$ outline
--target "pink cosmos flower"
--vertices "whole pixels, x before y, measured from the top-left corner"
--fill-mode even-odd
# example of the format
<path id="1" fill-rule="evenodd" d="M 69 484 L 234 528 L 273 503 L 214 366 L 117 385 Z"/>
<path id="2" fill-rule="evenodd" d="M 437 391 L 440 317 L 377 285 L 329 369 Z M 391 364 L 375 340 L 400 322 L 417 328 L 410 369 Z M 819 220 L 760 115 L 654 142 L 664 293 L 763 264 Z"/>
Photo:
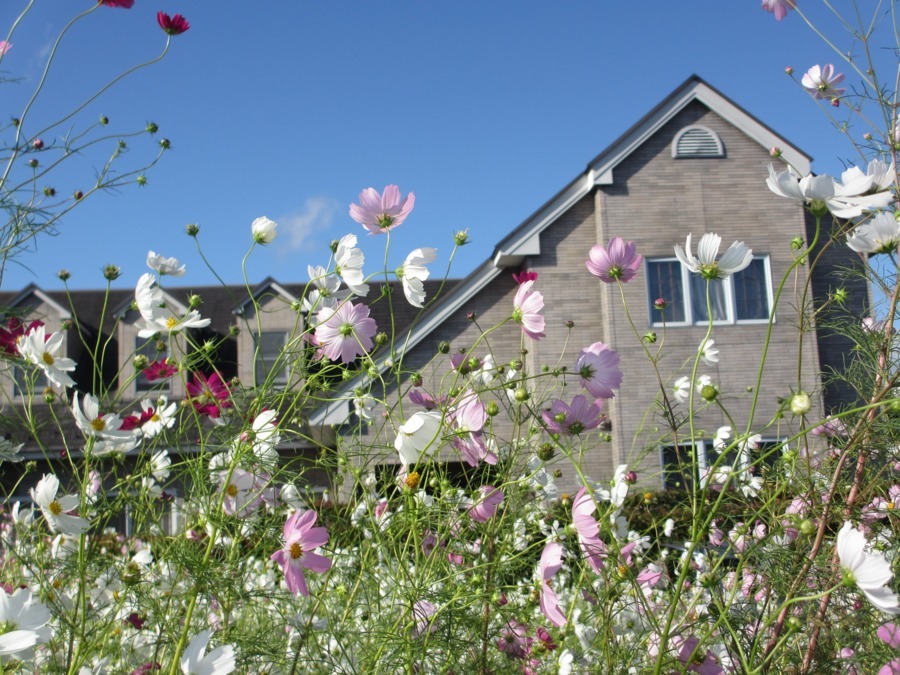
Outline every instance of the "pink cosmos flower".
<path id="1" fill-rule="evenodd" d="M 478 522 L 484 523 L 493 517 L 499 505 L 504 500 L 504 493 L 500 490 L 488 485 L 479 487 L 483 499 L 470 508 L 468 512 L 469 516 L 474 520 Z"/>
<path id="2" fill-rule="evenodd" d="M 416 623 L 412 633 L 412 637 L 416 638 L 427 632 L 434 632 L 437 628 L 432 618 L 436 611 L 434 604 L 426 600 L 419 600 L 414 603 L 412 612 Z"/>
<path id="3" fill-rule="evenodd" d="M 122 8 L 129 9 L 134 5 L 134 0 L 98 0 L 98 4 L 101 4 L 110 7 L 118 7 Z"/>
<path id="4" fill-rule="evenodd" d="M 589 253 L 589 260 L 585 263 L 589 272 L 605 283 L 627 282 L 633 278 L 642 265 L 642 256 L 637 254 L 634 242 L 625 242 L 619 237 L 613 237 L 606 248 L 599 244 L 592 247 Z"/>
<path id="5" fill-rule="evenodd" d="M 146 368 L 142 369 L 142 374 L 149 383 L 157 380 L 168 379 L 178 372 L 177 366 L 168 363 L 163 360 L 161 361 L 154 361 L 148 364 Z"/>
<path id="6" fill-rule="evenodd" d="M 450 440 L 454 447 L 458 450 L 465 461 L 471 466 L 477 466 L 483 459 L 487 464 L 496 465 L 498 457 L 489 450 L 483 438 L 482 431 L 487 419 L 486 407 L 470 389 L 457 398 L 456 404 L 449 412 L 447 418 L 451 428 L 456 435 Z"/>
<path id="7" fill-rule="evenodd" d="M 844 79 L 844 74 L 834 74 L 834 67 L 831 63 L 823 66 L 815 65 L 808 70 L 803 76 L 801 80 L 801 85 L 812 95 L 814 99 L 821 100 L 825 99 L 833 101 L 843 95 L 846 89 L 837 87 Z"/>
<path id="8" fill-rule="evenodd" d="M 896 649 L 900 648 L 900 627 L 899 627 L 893 623 L 885 623 L 878 628 L 876 632 L 877 637 L 883 642 L 889 646 Z"/>
<path id="9" fill-rule="evenodd" d="M 580 352 L 575 368 L 581 379 L 581 386 L 597 399 L 609 399 L 614 397 L 613 389 L 619 388 L 624 377 L 619 367 L 620 357 L 617 352 L 602 342 L 596 342 Z"/>
<path id="10" fill-rule="evenodd" d="M 170 16 L 164 12 L 160 11 L 157 14 L 157 20 L 159 25 L 166 34 L 174 36 L 185 32 L 190 28 L 190 24 L 181 14 L 177 14 Z"/>
<path id="11" fill-rule="evenodd" d="M 427 392 L 415 389 L 409 392 L 408 398 L 412 403 L 423 406 L 427 410 L 433 410 L 444 405 L 447 401 L 446 395 L 441 395 L 437 398 Z"/>
<path id="12" fill-rule="evenodd" d="M 325 572 L 329 570 L 332 563 L 331 559 L 312 552 L 327 543 L 329 535 L 325 527 L 313 527 L 317 518 L 316 511 L 309 510 L 304 512 L 296 511 L 287 519 L 284 528 L 285 547 L 269 557 L 282 567 L 288 589 L 293 594 L 310 595 L 302 568 L 317 572 Z"/>
<path id="13" fill-rule="evenodd" d="M 228 515 L 243 518 L 247 516 L 257 508 L 262 500 L 263 485 L 261 486 L 257 476 L 238 467 L 231 472 L 230 479 L 227 471 L 221 472 L 219 476 L 220 482 L 224 487 L 223 511 Z"/>
<path id="14" fill-rule="evenodd" d="M 591 401 L 587 396 L 580 394 L 573 398 L 571 406 L 562 400 L 557 400 L 552 403 L 549 411 L 542 411 L 542 416 L 550 432 L 567 435 L 577 435 L 597 427 L 602 422 L 601 409 L 601 402 L 597 400 Z"/>
<path id="15" fill-rule="evenodd" d="M 557 595 L 550 585 L 550 581 L 562 567 L 562 546 L 556 542 L 550 542 L 544 547 L 539 564 L 539 574 L 541 578 L 540 608 L 549 621 L 559 628 L 566 624 L 566 617 L 560 609 Z"/>
<path id="16" fill-rule="evenodd" d="M 682 642 L 681 648 L 677 657 L 678 661 L 685 665 L 688 672 L 695 672 L 704 675 L 720 675 L 726 671 L 719 665 L 715 655 L 710 650 L 703 654 L 698 651 L 699 639 L 694 636 L 692 636 Z"/>
<path id="17" fill-rule="evenodd" d="M 523 332 L 535 341 L 544 337 L 545 319 L 540 313 L 544 306 L 544 302 L 542 294 L 532 289 L 535 280 L 529 280 L 519 285 L 514 300 L 514 309 L 512 318 L 522 326 Z"/>
<path id="18" fill-rule="evenodd" d="M 344 363 L 351 363 L 356 357 L 366 353 L 373 348 L 373 338 L 377 329 L 376 323 L 369 315 L 369 308 L 363 303 L 355 305 L 346 301 L 336 309 L 326 308 L 319 311 L 317 315 L 318 324 L 315 330 L 315 336 L 325 356 L 334 361 L 339 359 Z"/>
<path id="19" fill-rule="evenodd" d="M 781 21 L 787 15 L 788 11 L 796 8 L 796 0 L 762 0 L 762 9 L 768 12 L 773 13 L 776 20 Z"/>
<path id="20" fill-rule="evenodd" d="M 207 378 L 202 372 L 198 371 L 193 374 L 193 381 L 185 383 L 188 397 L 198 414 L 208 416 L 213 419 L 221 418 L 222 411 L 232 407 L 229 388 L 217 372 Z"/>
<path id="21" fill-rule="evenodd" d="M 878 671 L 878 675 L 900 675 L 900 658 L 893 660 L 886 664 Z"/>
<path id="22" fill-rule="evenodd" d="M 359 204 L 350 204 L 350 217 L 363 226 L 372 235 L 385 232 L 401 224 L 409 214 L 413 208 L 415 201 L 414 193 L 410 192 L 401 203 L 401 194 L 397 185 L 388 185 L 384 190 L 383 194 L 379 194 L 374 188 L 368 187 L 359 194 Z"/>
<path id="23" fill-rule="evenodd" d="M 530 654 L 533 638 L 527 635 L 526 627 L 513 619 L 506 624 L 497 643 L 498 649 L 509 657 L 520 659 L 524 659 Z"/>
<path id="24" fill-rule="evenodd" d="M 592 569 L 599 574 L 603 566 L 603 559 L 607 557 L 607 550 L 605 545 L 599 537 L 599 527 L 594 517 L 595 502 L 583 486 L 576 495 L 572 503 L 572 519 L 578 538 L 580 547 Z"/>

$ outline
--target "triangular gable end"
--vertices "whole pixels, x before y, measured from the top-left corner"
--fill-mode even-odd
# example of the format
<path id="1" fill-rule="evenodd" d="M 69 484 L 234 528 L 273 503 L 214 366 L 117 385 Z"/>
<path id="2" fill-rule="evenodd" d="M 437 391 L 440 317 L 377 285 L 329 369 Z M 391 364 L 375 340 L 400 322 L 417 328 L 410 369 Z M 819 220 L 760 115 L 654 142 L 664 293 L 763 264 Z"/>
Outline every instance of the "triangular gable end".
<path id="1" fill-rule="evenodd" d="M 265 293 L 271 290 L 284 299 L 289 304 L 293 304 L 299 299 L 289 292 L 272 278 L 268 277 L 255 287 L 251 292 L 243 301 L 233 308 L 232 313 L 236 315 L 242 315 L 248 306 L 252 301 L 257 300 Z"/>
<path id="2" fill-rule="evenodd" d="M 34 296 L 54 309 L 62 320 L 68 320 L 72 318 L 71 311 L 56 301 L 34 284 L 32 283 L 25 287 L 22 292 L 9 302 L 9 307 L 14 308 L 25 302 L 29 297 Z"/>

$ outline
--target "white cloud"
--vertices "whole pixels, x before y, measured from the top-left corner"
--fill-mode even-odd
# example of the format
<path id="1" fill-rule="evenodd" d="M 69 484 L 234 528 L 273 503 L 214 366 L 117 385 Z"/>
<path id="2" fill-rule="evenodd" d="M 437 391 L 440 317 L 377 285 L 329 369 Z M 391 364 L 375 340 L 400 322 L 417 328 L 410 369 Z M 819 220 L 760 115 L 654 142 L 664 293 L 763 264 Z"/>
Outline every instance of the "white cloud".
<path id="1" fill-rule="evenodd" d="M 302 208 L 295 212 L 281 217 L 277 219 L 280 233 L 287 239 L 287 249 L 292 251 L 313 249 L 318 242 L 315 241 L 317 232 L 330 228 L 335 214 L 338 210 L 339 206 L 335 200 L 325 196 L 317 196 L 306 199 Z"/>

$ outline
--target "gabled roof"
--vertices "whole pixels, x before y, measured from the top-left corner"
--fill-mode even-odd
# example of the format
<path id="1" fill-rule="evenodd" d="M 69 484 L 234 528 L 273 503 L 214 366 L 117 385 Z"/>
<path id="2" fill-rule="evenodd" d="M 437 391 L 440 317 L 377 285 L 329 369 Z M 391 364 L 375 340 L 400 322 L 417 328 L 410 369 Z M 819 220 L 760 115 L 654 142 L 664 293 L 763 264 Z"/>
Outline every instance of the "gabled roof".
<path id="1" fill-rule="evenodd" d="M 693 75 L 591 161 L 584 171 L 522 223 L 497 245 L 492 256 L 495 264 L 508 266 L 519 264 L 524 257 L 540 253 L 539 234 L 573 205 L 598 185 L 613 185 L 614 170 L 635 151 L 689 104 L 697 100 L 764 148 L 779 147 L 783 156 L 801 175 L 809 174 L 811 157 L 778 134 L 696 75 Z"/>
<path id="2" fill-rule="evenodd" d="M 292 304 L 299 299 L 284 287 L 279 284 L 271 277 L 267 277 L 251 291 L 250 295 L 246 296 L 238 305 L 233 308 L 232 313 L 238 315 L 242 314 L 246 309 L 247 305 L 254 301 L 258 301 L 258 299 L 268 292 L 273 292 L 283 298 L 288 304 Z"/>
<path id="3" fill-rule="evenodd" d="M 9 301 L 8 306 L 14 308 L 23 302 L 30 296 L 34 295 L 43 302 L 51 306 L 59 314 L 60 318 L 64 320 L 72 318 L 71 310 L 51 297 L 45 292 L 40 289 L 36 284 L 32 283 L 27 286 L 16 296 Z"/>
<path id="4" fill-rule="evenodd" d="M 463 280 L 436 304 L 411 331 L 407 348 L 412 348 L 494 279 L 506 268 L 519 266 L 527 256 L 540 255 L 540 236 L 542 232 L 598 185 L 613 185 L 614 169 L 693 101 L 698 101 L 765 148 L 779 147 L 785 159 L 802 174 L 809 174 L 811 157 L 789 142 L 696 75 L 692 75 L 654 108 L 592 160 L 582 172 L 497 244 L 491 257 Z M 353 390 L 358 387 L 361 377 L 342 385 L 334 399 L 314 411 L 310 416 L 309 423 L 314 426 L 342 422 L 347 418 Z M 381 373 L 386 367 L 386 357 L 376 363 Z"/>

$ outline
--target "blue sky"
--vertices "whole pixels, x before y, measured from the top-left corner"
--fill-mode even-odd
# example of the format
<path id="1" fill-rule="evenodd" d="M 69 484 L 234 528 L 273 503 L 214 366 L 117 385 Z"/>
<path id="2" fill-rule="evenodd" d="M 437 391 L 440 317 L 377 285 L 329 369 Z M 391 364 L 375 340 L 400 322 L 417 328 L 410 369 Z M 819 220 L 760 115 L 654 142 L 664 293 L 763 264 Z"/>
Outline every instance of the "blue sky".
<path id="1" fill-rule="evenodd" d="M 149 249 L 186 261 L 189 274 L 178 282 L 198 287 L 216 282 L 183 230 L 188 222 L 200 224 L 203 251 L 225 282 L 239 283 L 252 219 L 264 214 L 280 223 L 276 243 L 253 253 L 246 269 L 251 283 L 270 275 L 283 282 L 305 281 L 307 264 L 326 264 L 329 240 L 357 232 L 367 254 L 367 273 L 382 268 L 384 238 L 370 237 L 346 213 L 362 188 L 393 183 L 416 194 L 416 210 L 392 235 L 391 270 L 416 246 L 437 246 L 440 264 L 446 265 L 454 231 L 469 228 L 472 240 L 455 261 L 450 276 L 464 276 L 491 254 L 494 244 L 586 167 L 586 163 L 694 72 L 815 158 L 814 171 L 839 173 L 842 159 L 859 159 L 805 92 L 783 72 L 788 64 L 801 73 L 812 65 L 837 59 L 794 13 L 778 23 L 754 0 L 697 0 L 693 2 L 495 1 L 344 3 L 278 0 L 258 3 L 136 0 L 133 10 L 100 7 L 68 34 L 32 119 L 35 125 L 72 106 L 123 69 L 159 54 L 166 40 L 154 21 L 157 10 L 184 14 L 192 25 L 160 64 L 136 72 L 45 141 L 79 130 L 105 113 L 115 134 L 138 130 L 152 119 L 173 145 L 142 187 L 89 198 L 63 220 L 57 237 L 44 237 L 4 275 L 2 290 L 16 290 L 31 282 L 59 289 L 58 269 L 69 269 L 72 288 L 102 287 L 101 267 L 112 262 L 123 269 L 116 287 L 134 286 Z M 92 0 L 36 3 L 9 41 L 14 45 L 0 65 L 4 75 L 1 121 L 17 115 L 35 85 L 51 40 L 78 9 L 92 7 Z M 64 195 L 89 182 L 108 153 L 79 157 L 50 181 Z M 145 136 L 130 140 L 125 161 L 136 167 L 155 152 L 155 140 Z M 10 25 L 26 2 L 6 0 L 0 6 L 0 25 Z M 834 22 L 806 1 L 804 8 L 830 32 Z M 843 48 L 858 49 L 833 32 Z"/>

